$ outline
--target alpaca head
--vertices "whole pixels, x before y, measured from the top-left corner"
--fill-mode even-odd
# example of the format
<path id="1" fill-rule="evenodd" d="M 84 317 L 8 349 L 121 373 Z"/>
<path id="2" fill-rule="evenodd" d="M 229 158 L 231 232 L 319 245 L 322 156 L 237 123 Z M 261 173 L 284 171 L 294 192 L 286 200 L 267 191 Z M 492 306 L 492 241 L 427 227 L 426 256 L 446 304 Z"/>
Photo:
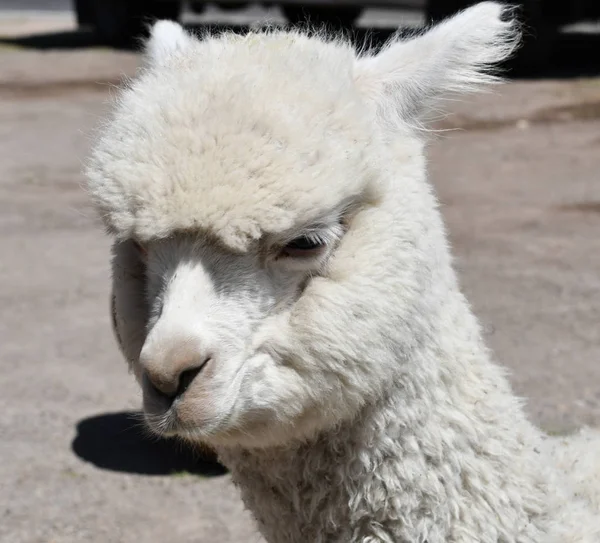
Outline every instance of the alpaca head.
<path id="1" fill-rule="evenodd" d="M 174 23 L 157 22 L 148 41 L 143 73 L 125 90 L 94 151 L 88 170 L 88 188 L 109 232 L 115 237 L 113 265 L 113 317 L 119 343 L 142 386 L 147 423 L 154 432 L 223 445 L 266 446 L 301 439 L 350 418 L 400 378 L 408 352 L 432 330 L 431 290 L 443 291 L 446 269 L 444 233 L 424 176 L 419 125 L 441 97 L 491 80 L 484 70 L 507 56 L 514 45 L 514 30 L 496 3 L 484 2 L 412 39 L 393 41 L 378 54 L 357 56 L 349 45 L 295 33 L 275 32 L 196 39 Z"/>

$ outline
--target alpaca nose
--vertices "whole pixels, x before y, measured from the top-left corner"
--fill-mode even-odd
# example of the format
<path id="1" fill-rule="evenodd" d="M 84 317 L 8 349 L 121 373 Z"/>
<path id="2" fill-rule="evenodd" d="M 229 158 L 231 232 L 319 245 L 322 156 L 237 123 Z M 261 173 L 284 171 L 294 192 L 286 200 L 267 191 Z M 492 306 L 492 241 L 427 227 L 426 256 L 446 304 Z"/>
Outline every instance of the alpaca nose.
<path id="1" fill-rule="evenodd" d="M 156 392 L 173 399 L 184 394 L 187 389 L 212 357 L 205 348 L 202 348 L 198 341 L 190 338 L 171 338 L 170 340 L 154 341 L 147 342 L 140 355 L 140 364 L 147 379 Z"/>

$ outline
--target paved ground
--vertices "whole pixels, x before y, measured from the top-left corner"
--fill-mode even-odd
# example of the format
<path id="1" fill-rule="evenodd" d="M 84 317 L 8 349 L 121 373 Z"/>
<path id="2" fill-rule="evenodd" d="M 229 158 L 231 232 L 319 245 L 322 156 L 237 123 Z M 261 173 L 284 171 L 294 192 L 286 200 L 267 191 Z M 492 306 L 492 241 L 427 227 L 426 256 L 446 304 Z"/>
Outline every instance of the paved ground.
<path id="1" fill-rule="evenodd" d="M 0 245 L 4 256 L 0 261 L 0 541 L 8 543 L 127 542 L 230 543 L 260 541 L 229 482 L 216 466 L 195 462 L 189 453 L 172 444 L 147 442 L 129 414 L 138 407 L 138 393 L 113 343 L 108 316 L 108 242 L 98 227 L 79 185 L 81 164 L 111 88 L 121 73 L 132 73 L 138 61 L 136 54 L 96 48 L 49 50 L 11 47 L 0 48 Z M 441 124 L 463 129 L 443 134 L 431 144 L 431 172 L 442 201 L 464 287 L 482 319 L 497 359 L 510 368 L 516 390 L 529 399 L 528 409 L 535 421 L 553 431 L 565 431 L 583 424 L 600 424 L 600 79 L 510 83 L 493 94 L 454 105 L 458 114 Z"/>

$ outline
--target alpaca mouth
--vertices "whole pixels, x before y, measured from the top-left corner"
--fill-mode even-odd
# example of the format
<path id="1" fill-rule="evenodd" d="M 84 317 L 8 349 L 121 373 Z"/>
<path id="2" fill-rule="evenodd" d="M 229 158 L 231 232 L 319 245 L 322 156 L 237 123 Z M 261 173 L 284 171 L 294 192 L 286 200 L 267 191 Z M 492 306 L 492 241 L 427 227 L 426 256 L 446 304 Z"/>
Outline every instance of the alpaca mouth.
<path id="1" fill-rule="evenodd" d="M 167 437 L 176 435 L 183 429 L 177 416 L 176 409 L 172 407 L 166 412 L 161 415 L 149 412 L 146 408 L 144 412 L 146 424 L 152 433 Z"/>
<path id="2" fill-rule="evenodd" d="M 144 411 L 146 421 L 153 431 L 162 434 L 171 435 L 182 429 L 182 424 L 177 414 L 177 408 L 185 396 L 187 391 L 194 380 L 200 373 L 210 360 L 208 357 L 203 363 L 182 373 L 176 391 L 172 394 L 168 394 L 158 389 L 145 372 L 142 381 Z"/>
<path id="3" fill-rule="evenodd" d="M 177 415 L 177 407 L 183 397 L 184 390 L 179 394 L 169 396 L 162 393 L 155 388 L 146 376 L 143 377 L 143 406 L 144 416 L 146 423 L 152 432 L 162 435 L 172 435 L 181 429 L 181 423 Z M 183 388 L 187 389 L 187 386 Z"/>

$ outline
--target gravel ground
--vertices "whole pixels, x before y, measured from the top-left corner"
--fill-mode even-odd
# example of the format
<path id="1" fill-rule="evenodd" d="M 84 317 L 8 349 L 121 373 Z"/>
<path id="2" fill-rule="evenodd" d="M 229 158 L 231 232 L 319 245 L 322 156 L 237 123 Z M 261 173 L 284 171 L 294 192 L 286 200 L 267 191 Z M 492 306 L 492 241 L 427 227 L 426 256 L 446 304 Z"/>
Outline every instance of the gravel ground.
<path id="1" fill-rule="evenodd" d="M 108 241 L 103 235 L 81 189 L 81 163 L 89 148 L 92 130 L 104 112 L 112 87 L 123 73 L 132 73 L 139 60 L 135 54 L 94 48 L 51 50 L 0 48 L 0 244 L 5 258 L 0 259 L 0 541 L 9 543 L 124 542 L 260 542 L 225 473 L 172 443 L 147 441 L 131 414 L 139 405 L 138 392 L 118 354 L 111 334 L 108 310 Z M 430 145 L 432 178 L 440 195 L 463 285 L 482 321 L 496 358 L 510 369 L 516 391 L 528 399 L 528 410 L 536 423 L 553 432 L 567 431 L 584 424 L 600 426 L 600 107 L 599 79 L 510 83 L 489 94 L 452 105 L 457 114 L 440 122 L 440 128 L 460 128 L 439 134 Z"/>

